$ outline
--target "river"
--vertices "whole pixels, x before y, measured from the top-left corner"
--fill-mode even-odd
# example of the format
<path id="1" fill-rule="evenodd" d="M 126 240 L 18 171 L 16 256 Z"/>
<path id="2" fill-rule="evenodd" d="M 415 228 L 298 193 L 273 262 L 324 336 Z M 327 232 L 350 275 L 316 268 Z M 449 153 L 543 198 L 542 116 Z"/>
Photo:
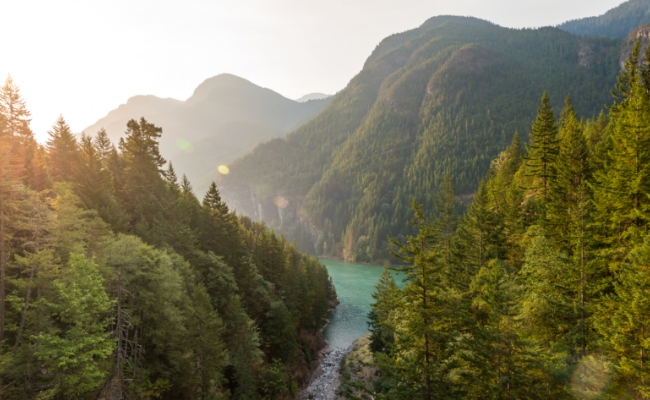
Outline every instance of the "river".
<path id="1" fill-rule="evenodd" d="M 339 260 L 321 259 L 322 263 L 326 266 L 334 284 L 340 303 L 336 309 L 330 312 L 329 317 L 330 323 L 324 331 L 325 338 L 329 343 L 330 349 L 345 349 L 357 339 L 368 333 L 367 316 L 370 309 L 370 304 L 374 301 L 372 294 L 382 272 L 383 267 L 350 263 Z"/>

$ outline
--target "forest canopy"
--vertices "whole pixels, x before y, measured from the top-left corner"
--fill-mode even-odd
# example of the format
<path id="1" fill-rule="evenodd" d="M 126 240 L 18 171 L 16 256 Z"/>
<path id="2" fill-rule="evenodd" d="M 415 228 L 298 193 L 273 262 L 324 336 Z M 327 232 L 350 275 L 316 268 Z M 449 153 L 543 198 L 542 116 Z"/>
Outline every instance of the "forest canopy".
<path id="1" fill-rule="evenodd" d="M 406 281 L 401 290 L 386 271 L 376 288 L 370 322 L 372 332 L 371 345 L 380 375 L 373 387 L 365 389 L 384 399 L 644 399 L 650 396 L 650 364 L 648 360 L 650 311 L 650 51 L 640 60 L 641 48 L 638 40 L 613 89 L 614 101 L 597 119 L 579 120 L 570 96 L 558 116 L 544 93 L 525 148 L 516 134 L 510 146 L 495 159 L 466 212 L 461 216 L 449 174 L 435 197 L 435 213 L 427 216 L 415 198 L 411 206 L 414 216 L 409 226 L 413 233 L 402 239 L 391 239 L 393 254 L 403 262 Z"/>
<path id="2" fill-rule="evenodd" d="M 20 399 L 157 398 L 168 399 L 281 398 L 293 395 L 307 378 L 323 340 L 319 331 L 335 294 L 325 267 L 316 259 L 300 253 L 296 247 L 264 226 L 232 212 L 221 198 L 218 188 L 213 182 L 202 201 L 198 200 L 187 177 L 178 177 L 172 165 L 161 157 L 158 144 L 163 130 L 143 119 L 128 121 L 124 138 L 114 145 L 102 129 L 94 136 L 75 137 L 62 116 L 52 125 L 46 145 L 37 144 L 30 128 L 30 114 L 17 86 L 9 77 L 0 91 L 0 398 Z"/>

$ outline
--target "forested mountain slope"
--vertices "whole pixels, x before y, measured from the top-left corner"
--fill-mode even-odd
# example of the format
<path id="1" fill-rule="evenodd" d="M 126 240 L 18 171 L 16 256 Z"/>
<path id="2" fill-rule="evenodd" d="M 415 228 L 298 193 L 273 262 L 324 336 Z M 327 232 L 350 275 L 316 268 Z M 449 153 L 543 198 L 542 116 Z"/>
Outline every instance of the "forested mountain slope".
<path id="1" fill-rule="evenodd" d="M 418 197 L 427 211 L 433 211 L 433 197 L 445 172 L 449 171 L 460 195 L 468 196 L 474 193 L 494 157 L 507 146 L 517 130 L 526 140 L 541 92 L 548 89 L 553 105 L 559 106 L 568 93 L 574 96 L 577 114 L 585 118 L 597 115 L 610 97 L 609 88 L 615 81 L 622 41 L 603 38 L 582 38 L 554 28 L 514 30 L 500 27 L 479 19 L 458 17 L 434 17 L 417 29 L 388 37 L 379 44 L 362 69 L 316 118 L 282 139 L 276 139 L 259 146 L 251 153 L 231 165 L 231 172 L 222 182 L 224 195 L 238 211 L 272 222 L 289 237 L 299 238 L 306 233 L 317 239 L 316 252 L 360 261 L 388 257 L 385 235 L 399 236 L 410 214 L 408 205 L 412 196 Z M 308 247 L 306 239 L 298 244 Z"/>
<path id="2" fill-rule="evenodd" d="M 204 193 L 211 181 L 217 178 L 217 166 L 231 162 L 250 151 L 259 143 L 284 135 L 317 115 L 328 103 L 328 98 L 301 102 L 288 99 L 269 89 L 260 87 L 242 78 L 229 74 L 222 74 L 208 79 L 196 88 L 192 96 L 185 101 L 163 99 L 153 96 L 135 96 L 100 120 L 85 129 L 86 133 L 93 135 L 103 128 L 114 143 L 124 136 L 126 123 L 131 119 L 143 117 L 159 126 L 164 127 L 165 132 L 160 141 L 161 154 L 172 161 L 176 167 L 186 173 L 199 193 Z"/>
<path id="3" fill-rule="evenodd" d="M 636 41 L 608 105 L 608 117 L 586 120 L 579 120 L 569 98 L 560 110 L 552 109 L 544 93 L 527 143 L 523 146 L 518 137 L 494 160 L 468 209 L 461 217 L 451 181 L 446 179 L 436 203 L 436 214 L 424 214 L 421 205 L 414 201 L 409 238 L 391 240 L 393 252 L 403 261 L 404 287 L 398 287 L 389 271 L 385 271 L 372 298 L 376 300 L 369 315 L 372 332 L 370 349 L 374 352 L 378 378 L 363 391 L 379 399 L 646 399 L 650 393 L 649 332 L 650 312 L 650 52 L 641 58 L 640 41 Z M 347 394 L 360 393 L 359 385 L 345 384 Z"/>
<path id="4" fill-rule="evenodd" d="M 320 330 L 335 295 L 325 267 L 317 259 L 301 254 L 296 247 L 260 224 L 231 212 L 213 183 L 200 202 L 185 175 L 180 180 L 161 156 L 158 144 L 162 129 L 143 119 L 126 123 L 124 138 L 116 148 L 103 130 L 94 137 L 75 138 L 62 116 L 54 123 L 46 146 L 38 145 L 29 126 L 29 112 L 15 84 L 9 78 L 0 93 L 0 380 L 2 399 L 231 399 L 291 398 L 308 378 L 323 342 Z"/>
<path id="5" fill-rule="evenodd" d="M 650 0 L 628 0 L 603 15 L 568 21 L 556 27 L 579 36 L 598 36 L 624 39 L 631 30 L 643 24 L 650 22 Z"/>

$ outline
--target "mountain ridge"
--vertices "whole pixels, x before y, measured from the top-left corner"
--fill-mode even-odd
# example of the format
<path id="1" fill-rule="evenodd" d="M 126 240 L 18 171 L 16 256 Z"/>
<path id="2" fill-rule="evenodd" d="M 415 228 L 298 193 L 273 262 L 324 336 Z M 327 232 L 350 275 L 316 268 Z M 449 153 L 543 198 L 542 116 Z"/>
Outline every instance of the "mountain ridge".
<path id="1" fill-rule="evenodd" d="M 595 16 L 567 21 L 557 26 L 558 28 L 580 36 L 598 36 L 625 39 L 630 32 L 637 27 L 650 22 L 650 0 L 629 0 L 599 16 Z"/>
<path id="2" fill-rule="evenodd" d="M 583 117 L 594 117 L 609 99 L 609 88 L 615 81 L 622 40 L 602 38 L 582 38 L 552 27 L 519 30 L 500 27 L 489 22 L 472 18 L 443 16 L 430 19 L 416 29 L 389 36 L 381 41 L 367 60 L 364 67 L 316 118 L 286 136 L 258 146 L 254 151 L 233 163 L 221 186 L 223 195 L 238 211 L 267 222 L 291 239 L 299 240 L 300 235 L 309 235 L 316 245 L 312 252 L 359 261 L 388 259 L 385 236 L 398 237 L 407 233 L 410 197 L 414 196 L 432 213 L 435 195 L 445 171 L 450 171 L 460 194 L 472 194 L 492 161 L 508 144 L 517 130 L 526 138 L 542 93 L 547 89 L 551 94 L 552 104 L 558 111 L 568 93 L 574 94 L 576 111 Z M 586 49 L 592 50 L 588 57 L 579 55 Z M 303 243 L 303 250 L 309 250 L 309 244 Z"/>
<path id="3" fill-rule="evenodd" d="M 289 99 L 270 89 L 261 87 L 243 78 L 230 74 L 220 74 L 202 81 L 187 100 L 165 99 L 150 95 L 141 95 L 132 97 L 92 125 L 84 129 L 86 133 L 93 134 L 103 127 L 113 142 L 117 142 L 123 135 L 128 120 L 142 117 L 164 129 L 160 144 L 161 154 L 186 173 L 199 193 L 207 189 L 211 181 L 219 178 L 217 166 L 231 162 L 238 157 L 252 150 L 258 143 L 282 136 L 313 118 L 330 102 L 329 98 L 312 100 L 302 103 Z M 201 163 L 194 162 L 197 158 L 205 161 Z"/>

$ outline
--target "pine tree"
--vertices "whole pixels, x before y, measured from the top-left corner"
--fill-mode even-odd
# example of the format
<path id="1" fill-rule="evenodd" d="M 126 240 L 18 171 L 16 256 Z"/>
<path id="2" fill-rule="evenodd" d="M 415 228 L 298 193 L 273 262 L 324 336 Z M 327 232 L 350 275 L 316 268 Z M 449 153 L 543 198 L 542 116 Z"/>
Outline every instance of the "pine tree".
<path id="1" fill-rule="evenodd" d="M 154 221 L 165 221 L 164 213 L 167 191 L 161 175 L 165 161 L 160 154 L 158 140 L 162 133 L 162 129 L 141 118 L 140 121 L 130 120 L 127 124 L 126 137 L 120 140 L 121 160 L 123 166 L 121 181 L 115 181 L 119 184 L 117 192 L 123 207 L 131 217 L 130 226 L 132 231 L 143 237 L 150 243 L 163 243 L 162 235 L 155 225 Z"/>
<path id="2" fill-rule="evenodd" d="M 77 164 L 78 150 L 78 144 L 63 116 L 59 116 L 57 120 L 50 131 L 48 131 L 49 139 L 47 143 L 48 157 L 48 162 L 50 177 L 55 181 L 71 181 L 78 175 L 74 169 Z"/>
<path id="3" fill-rule="evenodd" d="M 608 295 L 601 304 L 595 318 L 597 331 L 605 338 L 604 349 L 614 362 L 615 370 L 614 383 L 610 389 L 614 397 L 647 398 L 650 394 L 650 363 L 647 358 L 650 353 L 650 344 L 648 340 L 648 332 L 650 328 L 650 298 L 648 294 L 650 287 L 650 242 L 646 236 L 646 241 L 638 247 L 632 250 L 629 257 L 631 262 L 621 272 L 615 285 L 615 294 Z"/>
<path id="4" fill-rule="evenodd" d="M 557 159 L 557 175 L 555 180 L 551 182 L 547 209 L 548 213 L 549 224 L 547 229 L 550 236 L 561 242 L 565 242 L 564 249 L 568 251 L 566 241 L 570 235 L 566 230 L 567 226 L 566 222 L 570 217 L 569 212 L 579 204 L 580 200 L 579 188 L 586 188 L 586 182 L 591 181 L 592 173 L 589 150 L 583 131 L 583 126 L 577 118 L 570 97 L 567 97 L 562 115 L 560 129 L 560 147 Z"/>
<path id="5" fill-rule="evenodd" d="M 503 234 L 503 227 L 499 220 L 498 215 L 494 213 L 491 206 L 486 182 L 482 182 L 457 232 L 455 239 L 453 267 L 449 278 L 452 283 L 463 291 L 467 290 L 473 276 L 491 259 L 503 256 L 501 248 L 504 244 L 505 238 Z"/>
<path id="6" fill-rule="evenodd" d="M 581 324 L 578 293 L 580 274 L 570 260 L 567 255 L 557 250 L 547 238 L 542 228 L 538 226 L 531 226 L 527 233 L 528 245 L 526 249 L 525 263 L 520 272 L 521 280 L 525 288 L 521 301 L 521 315 L 522 327 L 530 338 L 536 341 L 542 350 L 538 354 L 539 361 L 543 364 L 543 374 L 537 377 L 546 387 L 547 395 L 553 398 L 567 397 L 566 389 L 570 369 L 575 362 L 578 349 L 574 340 L 580 336 Z"/>
<path id="7" fill-rule="evenodd" d="M 14 154 L 15 142 L 12 136 L 4 136 L 0 138 L 0 341 L 4 340 L 5 326 L 5 308 L 7 277 L 6 275 L 9 258 L 11 240 L 13 236 L 15 217 L 18 211 L 18 199 L 20 194 L 24 189 L 20 188 L 22 178 L 20 175 L 20 167 L 16 166 Z"/>
<path id="8" fill-rule="evenodd" d="M 19 88 L 15 85 L 11 76 L 8 76 L 3 87 L 0 90 L 0 114 L 2 114 L 5 125 L 4 134 L 13 137 L 23 138 L 32 136 L 32 132 L 29 126 L 31 113 L 27 109 L 25 101 L 20 94 Z"/>
<path id="9" fill-rule="evenodd" d="M 407 284 L 403 291 L 404 307 L 402 321 L 395 329 L 395 349 L 391 356 L 393 363 L 389 369 L 402 382 L 403 396 L 420 396 L 426 400 L 439 397 L 443 395 L 451 396 L 455 390 L 454 386 L 448 379 L 448 375 L 455 365 L 450 359 L 453 352 L 453 326 L 458 323 L 455 306 L 444 286 L 446 244 L 437 235 L 437 231 L 431 221 L 427 221 L 423 213 L 423 207 L 413 199 L 412 205 L 414 217 L 410 225 L 418 232 L 418 236 L 409 236 L 406 243 L 402 244 L 394 239 L 389 239 L 394 247 L 392 253 L 408 266 L 399 269 L 404 272 Z"/>
<path id="10" fill-rule="evenodd" d="M 448 171 L 444 177 L 441 189 L 435 197 L 434 205 L 437 215 L 435 227 L 437 236 L 444 244 L 446 254 L 447 262 L 449 262 L 451 255 L 451 244 L 452 238 L 456 230 L 458 222 L 458 218 L 455 213 L 459 203 L 455 198 L 455 194 L 453 185 L 451 181 L 451 176 Z"/>
<path id="11" fill-rule="evenodd" d="M 77 160 L 76 175 L 74 181 L 75 193 L 79 196 L 86 206 L 91 209 L 97 210 L 99 216 L 112 227 L 115 232 L 124 232 L 128 230 L 128 219 L 118 204 L 113 194 L 114 186 L 111 171 L 105 168 L 99 153 L 91 137 L 82 133 Z"/>
<path id="12" fill-rule="evenodd" d="M 641 44 L 641 40 L 637 39 L 632 48 L 630 55 L 624 63 L 623 67 L 615 85 L 615 90 L 611 91 L 612 96 L 620 102 L 615 102 L 613 106 L 609 107 L 611 114 L 616 115 L 619 111 L 619 105 L 625 102 L 626 99 L 632 96 L 632 89 L 642 72 L 639 67 Z"/>
<path id="13" fill-rule="evenodd" d="M 650 97 L 643 84 L 637 66 L 638 44 L 626 65 L 631 69 L 622 73 L 621 81 L 626 83 L 627 88 L 620 88 L 622 101 L 616 104 L 616 112 L 612 114 L 610 124 L 612 128 L 608 138 L 610 142 L 608 146 L 609 151 L 601 169 L 595 174 L 594 201 L 598 217 L 596 221 L 600 240 L 608 245 L 609 250 L 600 255 L 617 264 L 622 261 L 621 255 L 627 252 L 633 247 L 641 243 L 650 218 Z"/>
<path id="14" fill-rule="evenodd" d="M 546 201 L 549 193 L 549 184 L 557 177 L 557 172 L 555 163 L 559 150 L 559 141 L 557 138 L 558 131 L 553 112 L 549 104 L 549 97 L 546 91 L 542 98 L 540 107 L 538 108 L 536 120 L 533 124 L 530 136 L 531 143 L 527 147 L 527 151 L 526 164 L 528 168 L 528 175 L 534 178 L 532 189 L 538 190 L 542 201 Z"/>
<path id="15" fill-rule="evenodd" d="M 177 177 L 171 161 L 170 161 L 168 166 L 168 170 L 164 171 L 163 176 L 167 184 L 169 189 L 174 196 L 179 196 L 181 188 L 178 182 L 178 178 Z"/>
<path id="16" fill-rule="evenodd" d="M 394 341 L 395 320 L 391 317 L 391 313 L 396 310 L 399 305 L 400 292 L 390 270 L 385 267 L 380 277 L 379 281 L 375 287 L 375 292 L 371 295 L 375 301 L 371 306 L 372 308 L 368 316 L 368 323 L 371 334 L 370 342 L 370 350 L 375 353 L 380 352 L 389 353 Z"/>
<path id="17" fill-rule="evenodd" d="M 468 293 L 471 300 L 469 312 L 475 324 L 468 329 L 471 333 L 466 340 L 467 358 L 470 368 L 469 378 L 467 382 L 468 398 L 514 399 L 519 398 L 538 398 L 543 396 L 543 388 L 535 382 L 534 373 L 538 369 L 532 344 L 522 335 L 518 320 L 518 312 L 522 287 L 516 276 L 509 272 L 503 262 L 493 259 L 482 266 L 472 280 Z"/>

